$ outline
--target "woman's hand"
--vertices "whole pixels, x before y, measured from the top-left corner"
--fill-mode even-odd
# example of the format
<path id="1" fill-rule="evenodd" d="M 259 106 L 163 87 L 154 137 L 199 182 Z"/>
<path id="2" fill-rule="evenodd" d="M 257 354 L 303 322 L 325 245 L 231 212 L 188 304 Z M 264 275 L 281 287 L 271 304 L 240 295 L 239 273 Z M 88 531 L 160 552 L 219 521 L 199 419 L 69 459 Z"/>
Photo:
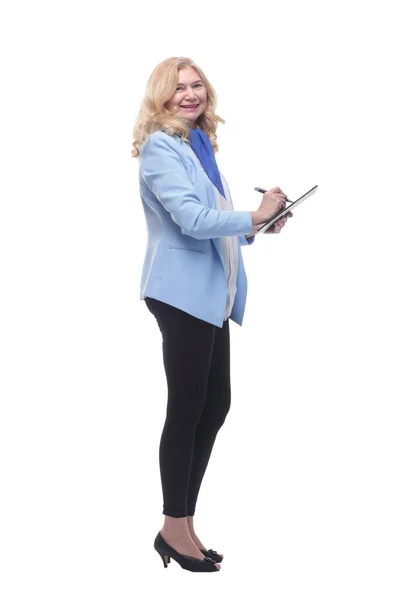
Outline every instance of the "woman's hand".
<path id="1" fill-rule="evenodd" d="M 279 219 L 268 229 L 264 232 L 265 234 L 272 233 L 279 233 L 286 223 L 287 219 L 293 217 L 293 213 L 292 212 L 288 212 L 288 213 Z"/>
<path id="2" fill-rule="evenodd" d="M 271 227 L 264 232 L 264 234 L 277 233 L 279 233 L 286 223 L 287 219 L 293 217 L 293 213 L 292 212 L 288 212 L 284 217 L 282 217 L 275 222 Z M 258 230 L 262 227 L 262 224 L 258 224 L 253 227 L 250 233 L 245 235 L 246 239 L 256 234 Z"/>
<path id="3" fill-rule="evenodd" d="M 268 221 L 281 210 L 286 207 L 286 195 L 279 187 L 275 187 L 264 193 L 259 209 L 255 212 L 251 213 L 253 226 L 251 232 L 245 236 L 247 238 L 253 235 Z M 288 217 L 292 217 L 294 215 L 290 212 L 283 217 L 279 219 L 266 231 L 263 233 L 279 233 L 286 222 Z"/>
<path id="4" fill-rule="evenodd" d="M 275 187 L 268 191 L 263 194 L 262 200 L 257 212 L 260 214 L 260 218 L 263 218 L 265 223 L 266 222 L 271 219 L 275 214 L 281 210 L 286 207 L 286 200 L 287 196 L 279 187 Z"/>

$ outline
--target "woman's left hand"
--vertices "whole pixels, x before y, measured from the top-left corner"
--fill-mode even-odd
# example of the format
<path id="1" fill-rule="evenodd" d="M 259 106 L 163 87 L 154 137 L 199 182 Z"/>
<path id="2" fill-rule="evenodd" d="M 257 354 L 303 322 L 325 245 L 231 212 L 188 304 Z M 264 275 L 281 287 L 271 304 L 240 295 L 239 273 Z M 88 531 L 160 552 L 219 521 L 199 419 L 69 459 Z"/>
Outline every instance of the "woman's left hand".
<path id="1" fill-rule="evenodd" d="M 293 216 L 293 212 L 288 212 L 285 216 L 275 222 L 274 225 L 264 232 L 265 234 L 272 233 L 279 233 L 284 225 L 285 225 L 287 219 L 289 216 L 289 218 Z M 262 224 L 261 225 L 257 225 L 253 227 L 251 233 L 246 235 L 245 237 L 248 238 L 256 234 L 257 230 L 261 228 Z"/>
<path id="2" fill-rule="evenodd" d="M 264 232 L 265 234 L 274 233 L 280 233 L 281 229 L 285 226 L 287 219 L 293 217 L 293 213 L 292 212 L 288 212 L 287 214 L 279 219 L 268 229 Z"/>

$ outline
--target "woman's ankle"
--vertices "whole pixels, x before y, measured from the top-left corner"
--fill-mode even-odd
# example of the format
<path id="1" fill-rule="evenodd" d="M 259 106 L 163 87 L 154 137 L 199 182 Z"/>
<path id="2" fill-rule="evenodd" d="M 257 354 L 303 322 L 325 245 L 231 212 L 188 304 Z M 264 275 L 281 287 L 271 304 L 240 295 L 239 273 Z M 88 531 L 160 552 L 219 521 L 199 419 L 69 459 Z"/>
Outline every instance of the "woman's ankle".
<path id="1" fill-rule="evenodd" d="M 164 532 L 164 533 L 169 535 L 176 536 L 184 535 L 189 533 L 189 529 L 186 517 L 179 517 L 177 518 L 173 517 L 165 516 L 164 523 L 160 533 Z"/>

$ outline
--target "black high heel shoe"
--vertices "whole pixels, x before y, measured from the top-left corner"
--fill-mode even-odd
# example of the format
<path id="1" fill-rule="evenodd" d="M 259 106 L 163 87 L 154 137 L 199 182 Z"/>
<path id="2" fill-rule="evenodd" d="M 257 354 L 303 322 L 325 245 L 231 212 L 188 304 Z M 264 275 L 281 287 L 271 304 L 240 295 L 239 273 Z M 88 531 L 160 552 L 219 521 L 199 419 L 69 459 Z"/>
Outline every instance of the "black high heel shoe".
<path id="1" fill-rule="evenodd" d="M 214 550 L 210 549 L 208 550 L 204 549 L 200 549 L 201 552 L 207 557 L 211 558 L 213 561 L 214 562 L 218 563 L 222 562 L 223 558 L 223 557 Z"/>
<path id="2" fill-rule="evenodd" d="M 220 570 L 216 566 L 214 560 L 207 556 L 203 559 L 200 559 L 179 553 L 170 546 L 163 538 L 159 531 L 154 541 L 154 547 L 161 557 L 165 568 L 166 568 L 170 562 L 170 558 L 172 558 L 184 569 L 195 572 L 211 572 Z"/>

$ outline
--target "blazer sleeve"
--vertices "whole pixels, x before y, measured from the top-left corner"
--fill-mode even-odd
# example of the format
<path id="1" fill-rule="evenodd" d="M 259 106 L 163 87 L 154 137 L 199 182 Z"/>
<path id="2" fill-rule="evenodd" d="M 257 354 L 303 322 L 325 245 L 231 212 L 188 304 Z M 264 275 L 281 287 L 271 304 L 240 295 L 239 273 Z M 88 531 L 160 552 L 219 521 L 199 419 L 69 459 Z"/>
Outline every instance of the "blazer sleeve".
<path id="1" fill-rule="evenodd" d="M 179 147 L 176 140 L 164 132 L 155 132 L 148 138 L 140 149 L 139 162 L 140 173 L 149 188 L 163 206 L 170 214 L 172 219 L 181 229 L 182 233 L 197 239 L 208 239 L 226 236 L 237 236 L 250 233 L 252 229 L 252 219 L 249 211 L 221 211 L 209 208 L 202 203 L 200 198 L 196 194 L 193 185 L 188 177 L 183 159 L 179 152 Z"/>
<path id="2" fill-rule="evenodd" d="M 243 235 L 241 235 L 240 234 L 239 239 L 240 246 L 247 246 L 253 244 L 255 239 L 255 235 L 251 236 L 250 237 L 246 239 L 247 238 Z"/>

